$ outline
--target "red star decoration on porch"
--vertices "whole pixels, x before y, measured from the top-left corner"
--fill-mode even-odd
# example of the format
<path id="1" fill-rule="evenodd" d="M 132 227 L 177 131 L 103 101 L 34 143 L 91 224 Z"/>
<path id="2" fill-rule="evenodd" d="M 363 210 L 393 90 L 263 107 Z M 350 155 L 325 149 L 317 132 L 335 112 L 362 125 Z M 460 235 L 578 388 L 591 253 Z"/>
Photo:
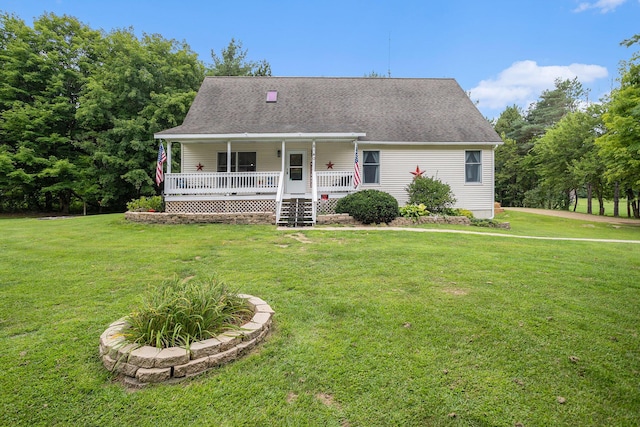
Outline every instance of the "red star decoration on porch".
<path id="1" fill-rule="evenodd" d="M 327 169 L 333 169 L 334 164 L 330 161 L 328 161 L 330 162 L 326 164 Z"/>
<path id="2" fill-rule="evenodd" d="M 417 164 L 415 171 L 410 172 L 413 176 L 414 174 L 414 179 L 415 179 L 421 176 L 426 172 L 421 170 Z"/>
<path id="3" fill-rule="evenodd" d="M 196 170 L 199 171 L 203 171 L 203 167 L 205 166 L 200 163 L 198 163 L 197 167 L 196 165 Z"/>

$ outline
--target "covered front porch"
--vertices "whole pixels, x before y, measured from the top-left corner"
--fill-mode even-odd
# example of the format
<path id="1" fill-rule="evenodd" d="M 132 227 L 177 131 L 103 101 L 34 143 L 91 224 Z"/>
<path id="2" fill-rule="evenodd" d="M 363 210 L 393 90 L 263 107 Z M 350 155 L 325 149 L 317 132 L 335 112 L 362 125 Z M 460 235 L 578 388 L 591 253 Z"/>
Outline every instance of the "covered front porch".
<path id="1" fill-rule="evenodd" d="M 358 140 L 351 133 L 348 138 L 313 139 L 307 140 L 300 137 L 278 141 L 268 139 L 248 141 L 244 139 L 223 141 L 217 140 L 200 141 L 167 140 L 167 170 L 164 183 L 164 192 L 166 211 L 172 213 L 185 212 L 218 213 L 274 212 L 277 225 L 298 220 L 307 225 L 316 223 L 318 211 L 332 211 L 338 199 L 357 190 L 354 172 L 354 156 Z M 171 169 L 171 142 L 181 142 L 181 172 L 175 174 Z"/>

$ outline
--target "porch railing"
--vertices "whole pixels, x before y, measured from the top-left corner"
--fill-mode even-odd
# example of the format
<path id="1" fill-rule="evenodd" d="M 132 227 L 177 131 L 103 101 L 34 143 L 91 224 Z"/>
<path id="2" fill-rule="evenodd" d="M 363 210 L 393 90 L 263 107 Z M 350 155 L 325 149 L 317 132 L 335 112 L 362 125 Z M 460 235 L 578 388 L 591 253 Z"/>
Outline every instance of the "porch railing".
<path id="1" fill-rule="evenodd" d="M 255 193 L 274 194 L 278 191 L 279 183 L 282 175 L 280 171 L 274 172 L 222 172 L 210 173 L 211 172 L 189 173 L 165 174 L 165 195 L 190 195 Z"/>
<path id="2" fill-rule="evenodd" d="M 353 185 L 353 171 L 317 171 L 314 185 L 317 185 L 317 193 L 324 193 L 347 192 L 354 190 Z"/>

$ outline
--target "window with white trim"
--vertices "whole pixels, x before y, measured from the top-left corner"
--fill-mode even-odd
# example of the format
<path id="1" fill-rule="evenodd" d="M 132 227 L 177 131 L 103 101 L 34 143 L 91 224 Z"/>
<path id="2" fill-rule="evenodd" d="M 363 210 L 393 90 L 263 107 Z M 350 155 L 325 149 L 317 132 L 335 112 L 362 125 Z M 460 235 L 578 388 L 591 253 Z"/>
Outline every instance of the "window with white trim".
<path id="1" fill-rule="evenodd" d="M 481 154 L 481 150 L 465 150 L 465 183 L 481 183 L 482 169 Z"/>
<path id="2" fill-rule="evenodd" d="M 231 172 L 236 172 L 256 171 L 256 152 L 231 152 Z M 217 163 L 217 172 L 227 172 L 227 152 L 218 152 Z"/>
<path id="3" fill-rule="evenodd" d="M 380 180 L 380 151 L 363 151 L 363 184 L 379 184 Z"/>

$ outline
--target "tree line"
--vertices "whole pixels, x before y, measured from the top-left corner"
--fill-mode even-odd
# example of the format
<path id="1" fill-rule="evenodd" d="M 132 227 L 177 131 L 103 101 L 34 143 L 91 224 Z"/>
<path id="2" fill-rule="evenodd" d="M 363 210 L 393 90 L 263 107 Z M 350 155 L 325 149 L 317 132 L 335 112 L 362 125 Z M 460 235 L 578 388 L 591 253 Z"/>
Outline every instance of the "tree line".
<path id="1" fill-rule="evenodd" d="M 158 147 L 153 138 L 153 133 L 181 124 L 205 75 L 272 75 L 268 61 L 249 61 L 241 43 L 233 40 L 218 54 L 211 49 L 212 65 L 203 64 L 186 43 L 166 39 L 156 33 L 137 37 L 132 28 L 114 30 L 108 33 L 90 28 L 73 17 L 44 14 L 30 26 L 14 15 L 0 14 L 0 212 L 30 211 L 66 213 L 81 206 L 91 211 L 120 211 L 133 198 L 157 193 L 153 178 Z"/>
<path id="2" fill-rule="evenodd" d="M 267 60 L 249 61 L 241 43 L 232 39 L 219 55 L 211 49 L 212 64 L 203 64 L 186 43 L 166 39 L 156 33 L 137 37 L 131 28 L 106 32 L 90 28 L 73 17 L 44 14 L 29 25 L 15 16 L 0 13 L 0 212 L 30 211 L 67 213 L 82 206 L 91 211 L 120 211 L 131 199 L 159 193 L 152 179 L 158 150 L 152 134 L 181 124 L 205 75 L 272 75 Z M 599 203 L 598 213 L 604 214 L 604 199 L 614 199 L 617 213 L 617 198 L 626 196 L 628 216 L 640 217 L 640 52 L 635 52 L 629 61 L 621 64 L 619 84 L 604 101 L 588 105 L 585 90 L 577 80 L 557 80 L 553 89 L 547 90 L 525 111 L 514 105 L 506 108 L 493 125 L 506 143 L 496 149 L 495 166 L 496 199 L 504 206 L 520 206 L 574 209 L 579 198 L 586 198 L 590 213 L 594 197 Z M 640 43 L 640 34 L 621 43 L 629 47 Z"/>
<path id="3" fill-rule="evenodd" d="M 578 80 L 556 80 L 554 88 L 543 92 L 538 100 L 525 111 L 514 105 L 506 108 L 494 123 L 494 128 L 502 137 L 504 144 L 495 150 L 495 177 L 496 199 L 504 206 L 520 206 L 556 209 L 576 209 L 579 197 L 586 199 L 588 212 L 593 213 L 593 199 L 598 200 L 598 214 L 604 215 L 604 199 L 614 200 L 614 215 L 619 216 L 619 198 L 626 198 L 627 216 L 640 217 L 640 52 L 635 52 L 629 61 L 621 63 L 618 87 L 599 103 L 589 103 L 587 93 Z M 629 47 L 640 43 L 640 34 L 620 43 Z"/>

